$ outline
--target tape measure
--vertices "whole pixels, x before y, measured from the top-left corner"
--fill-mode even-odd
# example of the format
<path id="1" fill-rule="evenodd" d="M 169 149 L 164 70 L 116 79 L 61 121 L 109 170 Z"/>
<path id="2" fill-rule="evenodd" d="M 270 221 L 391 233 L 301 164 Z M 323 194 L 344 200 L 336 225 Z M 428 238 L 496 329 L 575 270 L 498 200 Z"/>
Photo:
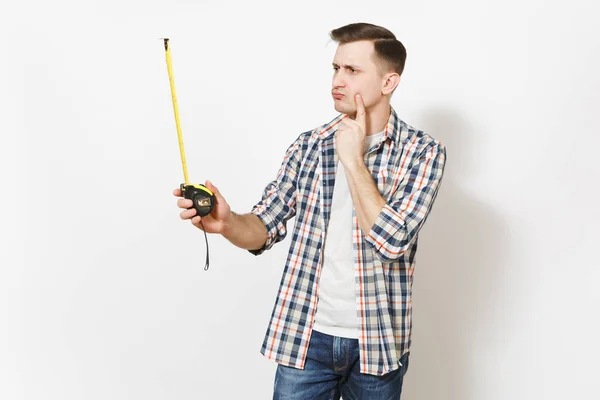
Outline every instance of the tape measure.
<path id="1" fill-rule="evenodd" d="M 180 189 L 183 197 L 192 200 L 193 204 L 189 209 L 196 208 L 197 215 L 203 217 L 211 213 L 216 203 L 215 195 L 205 186 L 201 184 L 189 184 L 185 154 L 180 121 L 174 81 L 172 67 L 172 62 L 168 38 L 163 38 L 172 98 L 175 119 L 178 137 L 179 146 L 184 176 L 184 183 L 180 183 Z M 208 270 L 209 264 L 209 256 L 207 235 L 201 219 L 200 223 L 205 236 L 207 252 L 206 259 L 205 270 Z"/>

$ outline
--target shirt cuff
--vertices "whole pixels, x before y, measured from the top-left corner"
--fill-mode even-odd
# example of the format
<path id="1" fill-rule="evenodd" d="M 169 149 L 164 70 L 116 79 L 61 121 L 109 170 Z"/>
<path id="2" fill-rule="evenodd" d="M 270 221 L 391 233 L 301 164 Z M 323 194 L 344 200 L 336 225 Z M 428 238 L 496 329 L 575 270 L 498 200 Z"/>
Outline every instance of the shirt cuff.
<path id="1" fill-rule="evenodd" d="M 259 211 L 255 206 L 250 213 L 256 215 L 262 222 L 267 230 L 267 238 L 265 242 L 261 248 L 257 249 L 247 249 L 251 254 L 258 255 L 262 254 L 265 251 L 270 249 L 274 245 L 275 241 L 276 233 L 276 229 L 274 221 L 269 215 L 269 214 L 265 212 L 267 210 Z"/>

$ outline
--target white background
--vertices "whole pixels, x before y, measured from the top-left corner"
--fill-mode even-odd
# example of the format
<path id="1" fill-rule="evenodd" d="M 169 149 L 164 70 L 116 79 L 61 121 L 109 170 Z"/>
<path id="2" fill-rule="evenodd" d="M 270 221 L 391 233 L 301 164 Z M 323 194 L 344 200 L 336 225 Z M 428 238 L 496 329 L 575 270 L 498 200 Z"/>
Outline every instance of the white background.
<path id="1" fill-rule="evenodd" d="M 414 340 L 403 400 L 600 399 L 598 378 L 600 281 L 598 251 L 600 60 L 599 6 L 592 1 L 429 1 L 312 2 L 120 1 L 3 2 L 0 11 L 0 169 L 2 176 L 0 300 L 0 399 L 269 399 L 276 365 L 259 354 L 291 237 L 258 258 L 217 236 L 210 236 L 211 268 L 204 272 L 204 234 L 180 218 L 172 192 L 182 178 L 162 37 L 169 37 L 191 182 L 214 181 L 236 212 L 248 212 L 277 171 L 287 146 L 301 133 L 331 120 L 336 115 L 329 92 L 334 44 L 327 39 L 329 30 L 358 20 L 379 24 L 391 29 L 408 49 L 407 67 L 392 102 L 402 119 L 446 143 L 449 161 L 438 199 L 421 235 L 414 293 Z"/>

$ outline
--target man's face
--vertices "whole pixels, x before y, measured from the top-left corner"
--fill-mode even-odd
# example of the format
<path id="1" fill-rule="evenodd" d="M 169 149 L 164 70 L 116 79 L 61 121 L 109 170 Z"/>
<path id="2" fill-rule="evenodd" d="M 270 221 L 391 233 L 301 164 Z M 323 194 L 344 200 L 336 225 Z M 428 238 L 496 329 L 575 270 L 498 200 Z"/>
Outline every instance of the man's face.
<path id="1" fill-rule="evenodd" d="M 373 42 L 369 41 L 359 41 L 339 45 L 336 51 L 333 62 L 334 73 L 332 83 L 332 94 L 336 111 L 347 114 L 352 114 L 356 113 L 355 95 L 360 93 L 367 109 L 381 102 L 384 97 L 381 90 L 385 81 L 385 77 L 380 73 L 382 68 L 375 63 Z"/>

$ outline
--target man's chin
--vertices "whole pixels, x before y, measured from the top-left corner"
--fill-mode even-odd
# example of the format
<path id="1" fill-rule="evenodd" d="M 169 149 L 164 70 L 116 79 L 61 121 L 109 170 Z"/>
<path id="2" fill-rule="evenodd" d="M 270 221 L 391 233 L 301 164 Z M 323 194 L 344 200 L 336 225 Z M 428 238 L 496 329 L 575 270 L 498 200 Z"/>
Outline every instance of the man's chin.
<path id="1" fill-rule="evenodd" d="M 354 112 L 356 111 L 352 110 L 347 107 L 345 107 L 337 102 L 334 102 L 334 107 L 337 112 L 345 114 L 350 114 Z"/>

